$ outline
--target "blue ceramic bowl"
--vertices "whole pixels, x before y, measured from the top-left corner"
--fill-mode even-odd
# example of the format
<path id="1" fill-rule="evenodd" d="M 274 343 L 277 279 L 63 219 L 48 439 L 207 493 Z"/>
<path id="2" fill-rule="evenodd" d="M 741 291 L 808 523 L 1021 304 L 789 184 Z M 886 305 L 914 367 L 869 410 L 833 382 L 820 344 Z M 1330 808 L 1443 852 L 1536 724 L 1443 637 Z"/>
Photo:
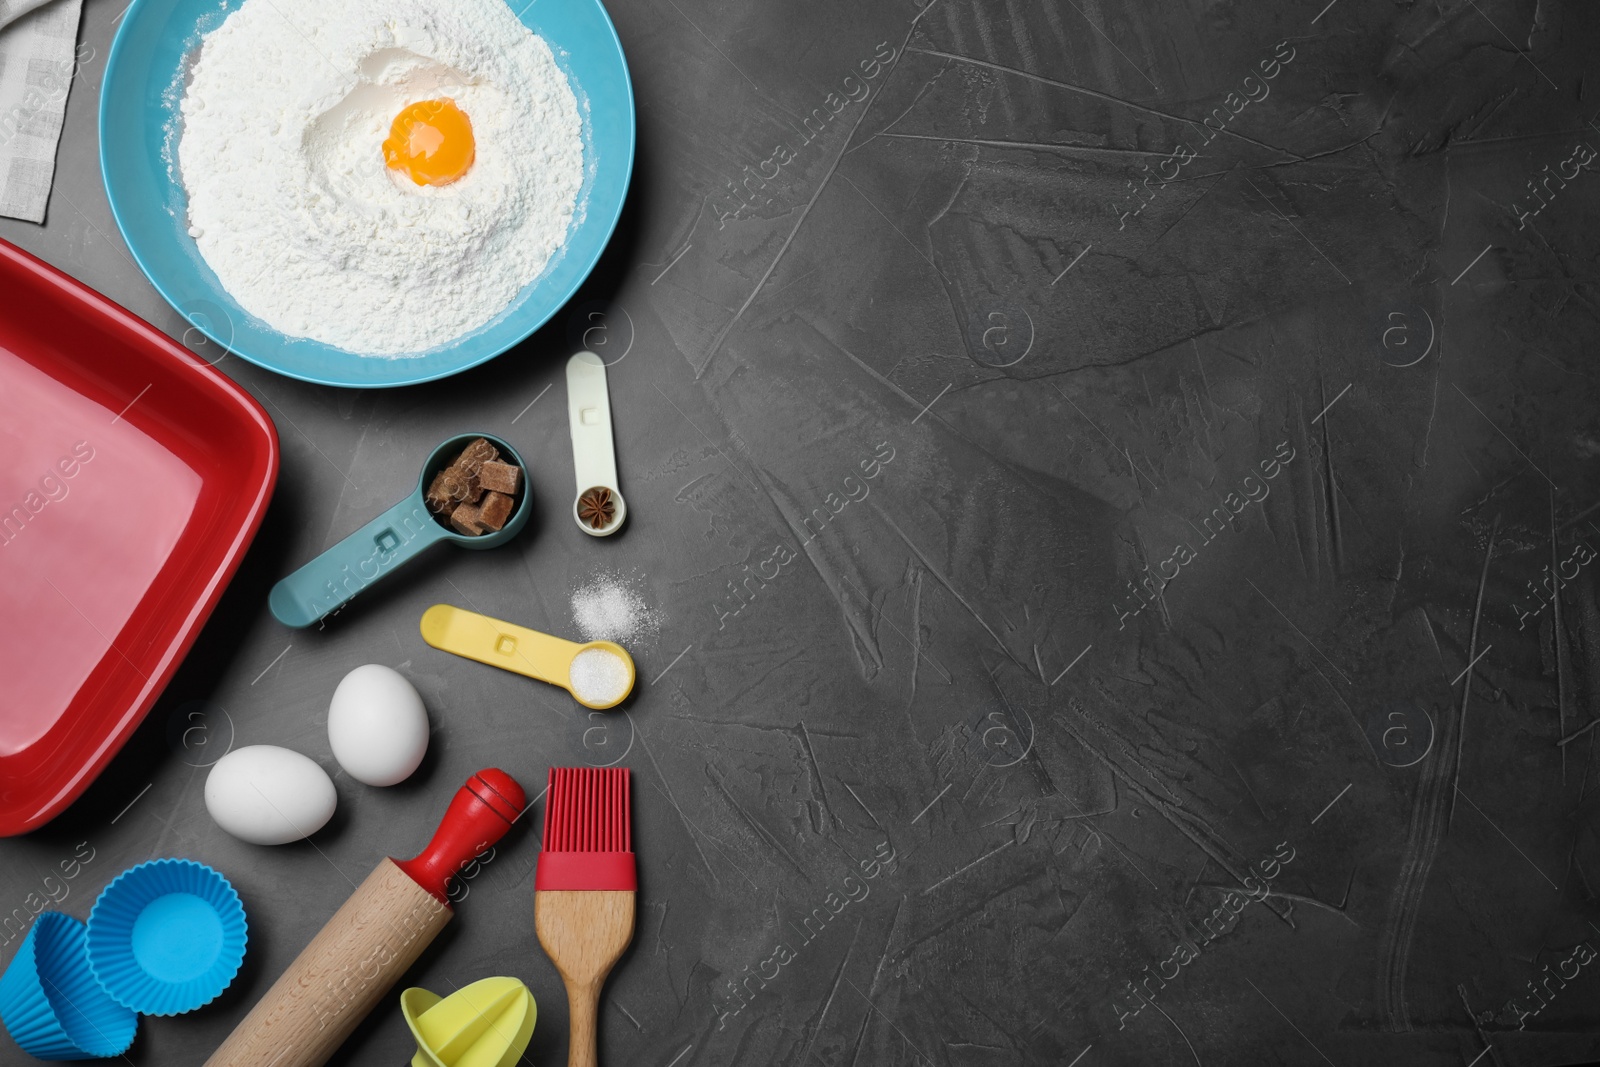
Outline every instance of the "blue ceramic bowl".
<path id="1" fill-rule="evenodd" d="M 87 926 L 86 952 L 90 971 L 115 1001 L 141 1014 L 161 1016 L 181 1014 L 196 1009 L 213 1000 L 233 981 L 243 960 L 247 939 L 246 915 L 237 893 L 223 876 L 208 866 L 184 859 L 162 859 L 141 864 L 122 873 L 103 890 L 92 909 Z"/>
<path id="2" fill-rule="evenodd" d="M 138 1014 L 114 1001 L 92 975 L 85 958 L 85 926 L 81 921 L 56 911 L 41 912 L 0 980 L 0 1018 L 18 1046 L 37 1059 L 56 1061 L 120 1056 L 131 1046 L 137 1028 Z"/>
<path id="3" fill-rule="evenodd" d="M 420 356 L 396 358 L 361 356 L 310 340 L 290 338 L 244 311 L 219 282 L 187 232 L 187 197 L 163 156 L 174 150 L 177 100 L 190 57 L 204 35 L 244 0 L 134 0 L 115 37 L 104 76 L 99 119 L 102 171 L 112 212 L 134 257 L 154 286 L 196 330 L 243 358 L 284 375 L 316 383 L 360 388 L 400 386 L 443 378 L 485 362 L 525 339 L 565 304 L 594 267 L 619 218 L 631 174 L 635 148 L 635 114 L 630 78 L 616 32 L 599 0 L 571 0 L 521 4 L 521 20 L 548 42 L 578 99 L 585 154 L 585 177 L 565 246 L 500 316 L 473 332 Z"/>

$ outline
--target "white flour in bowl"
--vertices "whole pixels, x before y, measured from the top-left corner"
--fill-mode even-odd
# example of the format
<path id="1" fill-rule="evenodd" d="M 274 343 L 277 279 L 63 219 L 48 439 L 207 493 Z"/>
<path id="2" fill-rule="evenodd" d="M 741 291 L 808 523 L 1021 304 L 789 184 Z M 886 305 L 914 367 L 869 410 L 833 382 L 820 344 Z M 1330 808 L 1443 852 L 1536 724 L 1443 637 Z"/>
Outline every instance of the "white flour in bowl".
<path id="1" fill-rule="evenodd" d="M 370 356 L 411 356 L 451 341 L 493 320 L 563 245 L 584 175 L 578 102 L 545 42 L 522 25 L 503 0 L 247 0 L 205 37 L 181 103 L 180 173 L 189 201 L 189 229 L 207 263 L 240 305 L 278 331 Z M 448 98 L 470 117 L 476 157 L 463 177 L 446 186 L 419 185 L 386 164 L 383 143 L 397 114 L 413 103 Z"/>

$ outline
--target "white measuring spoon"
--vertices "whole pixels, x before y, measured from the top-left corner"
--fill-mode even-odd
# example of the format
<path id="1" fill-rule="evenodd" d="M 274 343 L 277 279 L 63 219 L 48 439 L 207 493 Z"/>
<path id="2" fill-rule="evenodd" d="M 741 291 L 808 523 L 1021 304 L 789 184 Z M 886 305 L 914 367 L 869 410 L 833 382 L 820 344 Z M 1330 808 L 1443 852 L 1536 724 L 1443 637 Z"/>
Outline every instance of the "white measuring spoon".
<path id="1" fill-rule="evenodd" d="M 584 533 L 597 537 L 608 536 L 620 529 L 626 517 L 626 506 L 618 485 L 605 365 L 598 355 L 585 351 L 570 357 L 567 366 L 567 383 L 569 418 L 577 491 L 572 511 L 575 522 Z"/>

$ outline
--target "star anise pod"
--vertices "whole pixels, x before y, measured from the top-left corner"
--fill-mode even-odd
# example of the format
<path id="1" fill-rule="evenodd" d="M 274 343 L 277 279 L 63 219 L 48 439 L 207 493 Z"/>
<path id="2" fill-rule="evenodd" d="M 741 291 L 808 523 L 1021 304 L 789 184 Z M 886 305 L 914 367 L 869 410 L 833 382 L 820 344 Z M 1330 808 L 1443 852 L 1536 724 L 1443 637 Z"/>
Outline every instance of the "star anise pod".
<path id="1" fill-rule="evenodd" d="M 578 515 L 580 520 L 595 530 L 603 529 L 611 523 L 616 513 L 616 506 L 611 489 L 604 487 L 594 487 L 585 491 L 578 500 Z"/>

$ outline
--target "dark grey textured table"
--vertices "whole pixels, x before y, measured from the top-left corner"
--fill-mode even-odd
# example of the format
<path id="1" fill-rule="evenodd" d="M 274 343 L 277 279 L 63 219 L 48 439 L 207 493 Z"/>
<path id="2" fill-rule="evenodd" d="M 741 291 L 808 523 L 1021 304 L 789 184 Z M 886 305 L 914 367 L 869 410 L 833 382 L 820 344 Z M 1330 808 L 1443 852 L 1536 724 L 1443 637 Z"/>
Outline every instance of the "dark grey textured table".
<path id="1" fill-rule="evenodd" d="M 604 1001 L 607 1063 L 686 1067 L 719 1064 L 1566 1064 L 1600 1054 L 1596 717 L 1600 717 L 1596 369 L 1600 202 L 1592 56 L 1600 24 L 1595 5 L 1498 0 L 1302 3 L 725 3 L 615 3 L 639 98 L 639 160 L 625 217 L 603 263 L 570 308 L 515 352 L 443 384 L 381 393 L 306 386 L 229 357 L 221 362 L 275 417 L 285 460 L 272 510 L 235 583 L 149 720 L 90 793 L 47 829 L 0 844 L 0 905 L 21 906 L 63 858 L 90 853 L 59 907 L 80 916 L 118 870 L 154 856 L 187 855 L 227 872 L 249 907 L 252 950 L 234 988 L 194 1016 L 144 1021 L 131 1063 L 198 1064 L 381 855 L 412 855 L 471 770 L 499 764 L 537 791 L 551 763 L 631 766 L 643 890 L 638 934 Z M 405 492 L 434 442 L 467 427 L 502 433 L 532 458 L 537 518 L 511 547 L 483 554 L 442 550 L 366 594 L 322 631 L 287 632 L 265 610 L 269 584 Z M 343 672 L 366 661 L 395 665 L 425 696 L 434 728 L 431 754 L 414 781 L 383 791 L 338 775 L 340 813 L 312 842 L 265 850 L 228 838 L 203 810 L 204 767 L 229 745 L 285 744 L 328 766 L 327 700 Z M 558 692 L 427 648 L 416 621 L 436 601 L 568 633 L 571 589 L 604 571 L 635 576 L 663 616 L 658 637 L 635 648 L 642 685 L 624 715 L 588 715 Z M 0 222 L 0 232 L 180 337 L 186 328 L 132 265 L 107 210 L 96 163 L 95 96 L 121 0 L 89 0 L 82 35 L 96 51 L 73 92 L 47 226 Z M 522 976 L 543 1006 L 527 1062 L 563 1062 L 566 1005 L 532 931 L 536 828 L 519 827 L 470 882 L 457 920 L 408 978 L 441 993 L 490 973 Z M 602 543 L 574 530 L 561 366 L 583 338 L 608 358 L 629 524 Z M 411 1042 L 392 999 L 346 1046 L 339 1063 L 401 1064 Z"/>

